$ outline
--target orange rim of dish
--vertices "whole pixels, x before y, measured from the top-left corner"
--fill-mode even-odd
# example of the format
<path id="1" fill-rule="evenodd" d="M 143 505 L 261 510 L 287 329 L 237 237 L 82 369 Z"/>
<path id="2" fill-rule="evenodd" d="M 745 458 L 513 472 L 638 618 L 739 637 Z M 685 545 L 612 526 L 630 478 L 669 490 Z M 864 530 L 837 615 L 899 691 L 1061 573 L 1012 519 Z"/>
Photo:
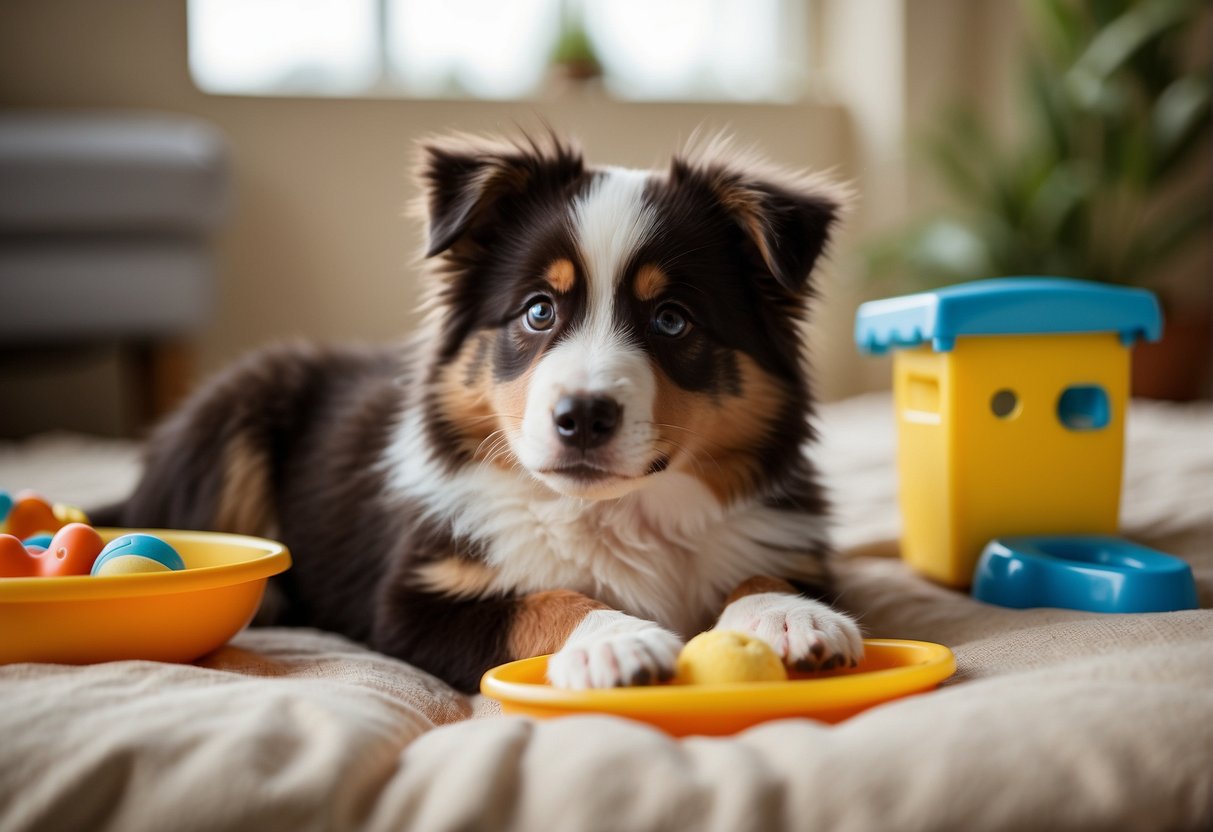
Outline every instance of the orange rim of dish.
<path id="1" fill-rule="evenodd" d="M 755 682 L 712 685 L 662 685 L 576 691 L 516 680 L 543 674 L 539 664 L 546 666 L 548 655 L 504 664 L 487 672 L 481 680 L 481 693 L 510 705 L 563 711 L 627 714 L 680 714 L 790 710 L 820 711 L 876 703 L 934 687 L 955 672 L 955 657 L 947 647 L 929 642 L 892 639 L 864 639 L 867 652 L 895 653 L 906 662 L 888 668 L 866 671 L 862 668 L 839 675 L 793 679 L 785 682 Z"/>

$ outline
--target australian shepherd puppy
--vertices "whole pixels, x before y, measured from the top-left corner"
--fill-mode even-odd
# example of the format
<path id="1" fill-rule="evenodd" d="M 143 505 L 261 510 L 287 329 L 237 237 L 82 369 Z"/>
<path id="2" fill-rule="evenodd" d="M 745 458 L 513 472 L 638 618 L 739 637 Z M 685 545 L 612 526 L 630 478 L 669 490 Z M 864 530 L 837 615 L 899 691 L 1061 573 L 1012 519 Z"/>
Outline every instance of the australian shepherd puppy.
<path id="1" fill-rule="evenodd" d="M 280 348 L 257 354 L 210 382 L 160 428 L 150 444 L 143 480 L 128 501 L 103 516 L 107 522 L 130 526 L 218 530 L 276 537 L 289 545 L 296 565 L 278 581 L 286 603 L 276 621 L 333 629 L 472 691 L 485 669 L 504 661 L 553 652 L 548 677 L 559 687 L 597 688 L 668 680 L 684 639 L 712 626 L 757 633 L 794 668 L 827 668 L 857 662 L 863 649 L 857 624 L 822 601 L 829 594 L 827 511 L 817 474 L 803 450 L 812 435 L 802 330 L 813 267 L 827 243 L 840 203 L 823 183 L 765 169 L 710 151 L 676 157 L 663 172 L 588 167 L 574 147 L 550 137 L 508 143 L 462 139 L 426 143 L 420 168 L 428 220 L 428 316 L 419 336 L 400 347 L 379 350 Z"/>

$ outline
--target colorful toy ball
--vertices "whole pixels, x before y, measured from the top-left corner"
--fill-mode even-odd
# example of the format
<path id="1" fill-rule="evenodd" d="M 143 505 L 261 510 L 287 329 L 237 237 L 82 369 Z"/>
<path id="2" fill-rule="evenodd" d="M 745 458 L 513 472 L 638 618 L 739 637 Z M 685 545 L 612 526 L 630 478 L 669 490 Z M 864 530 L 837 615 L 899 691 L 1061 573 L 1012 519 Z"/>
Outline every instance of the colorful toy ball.
<path id="1" fill-rule="evenodd" d="M 179 571 L 185 568 L 183 560 L 173 547 L 161 539 L 151 535 L 136 533 L 116 538 L 106 545 L 92 566 L 92 576 L 102 576 L 154 572 Z"/>
<path id="2" fill-rule="evenodd" d="M 53 535 L 46 533 L 41 533 L 26 538 L 22 540 L 22 544 L 27 547 L 34 546 L 44 550 L 51 547 L 53 539 Z"/>
<path id="3" fill-rule="evenodd" d="M 32 491 L 20 491 L 15 498 L 6 491 L 0 490 L 0 533 L 7 533 L 23 539 L 56 532 L 67 524 L 76 523 L 88 524 L 89 520 L 86 514 L 78 508 L 63 504 L 53 504 Z"/>
<path id="4" fill-rule="evenodd" d="M 22 539 L 36 534 L 49 532 L 54 533 L 65 524 L 55 516 L 52 505 L 42 497 L 32 492 L 23 492 L 18 494 L 7 516 L 7 533 Z"/>

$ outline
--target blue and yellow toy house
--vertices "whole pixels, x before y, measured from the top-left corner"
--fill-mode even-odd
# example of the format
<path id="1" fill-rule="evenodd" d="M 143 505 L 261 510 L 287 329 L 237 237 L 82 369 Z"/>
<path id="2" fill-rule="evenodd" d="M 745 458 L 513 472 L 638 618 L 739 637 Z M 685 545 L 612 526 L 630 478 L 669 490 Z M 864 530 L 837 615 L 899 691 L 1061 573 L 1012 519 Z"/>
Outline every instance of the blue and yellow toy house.
<path id="1" fill-rule="evenodd" d="M 950 586 L 968 587 L 981 550 L 993 539 L 1009 535 L 1117 534 L 1131 348 L 1138 339 L 1158 340 L 1163 324 L 1155 296 L 1144 290 L 1055 278 L 1001 278 L 864 304 L 857 315 L 856 340 L 861 351 L 876 354 L 894 351 L 894 380 L 904 559 L 921 573 Z"/>

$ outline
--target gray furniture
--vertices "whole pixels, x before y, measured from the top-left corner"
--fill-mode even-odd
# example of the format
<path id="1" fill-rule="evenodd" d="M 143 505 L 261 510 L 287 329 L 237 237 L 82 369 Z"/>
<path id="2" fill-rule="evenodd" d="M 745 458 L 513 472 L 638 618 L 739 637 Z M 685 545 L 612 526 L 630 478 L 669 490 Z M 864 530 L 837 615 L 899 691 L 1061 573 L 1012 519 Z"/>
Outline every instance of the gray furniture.
<path id="1" fill-rule="evenodd" d="M 185 365 L 179 345 L 212 317 L 216 287 L 211 238 L 228 204 L 229 166 L 225 140 L 215 128 L 194 118 L 164 114 L 103 112 L 57 113 L 0 112 L 0 311 L 0 350 L 118 343 L 131 347 L 148 385 L 184 384 Z M 165 391 L 142 391 L 154 401 L 165 398 Z M 162 367 L 164 353 L 177 355 Z"/>

